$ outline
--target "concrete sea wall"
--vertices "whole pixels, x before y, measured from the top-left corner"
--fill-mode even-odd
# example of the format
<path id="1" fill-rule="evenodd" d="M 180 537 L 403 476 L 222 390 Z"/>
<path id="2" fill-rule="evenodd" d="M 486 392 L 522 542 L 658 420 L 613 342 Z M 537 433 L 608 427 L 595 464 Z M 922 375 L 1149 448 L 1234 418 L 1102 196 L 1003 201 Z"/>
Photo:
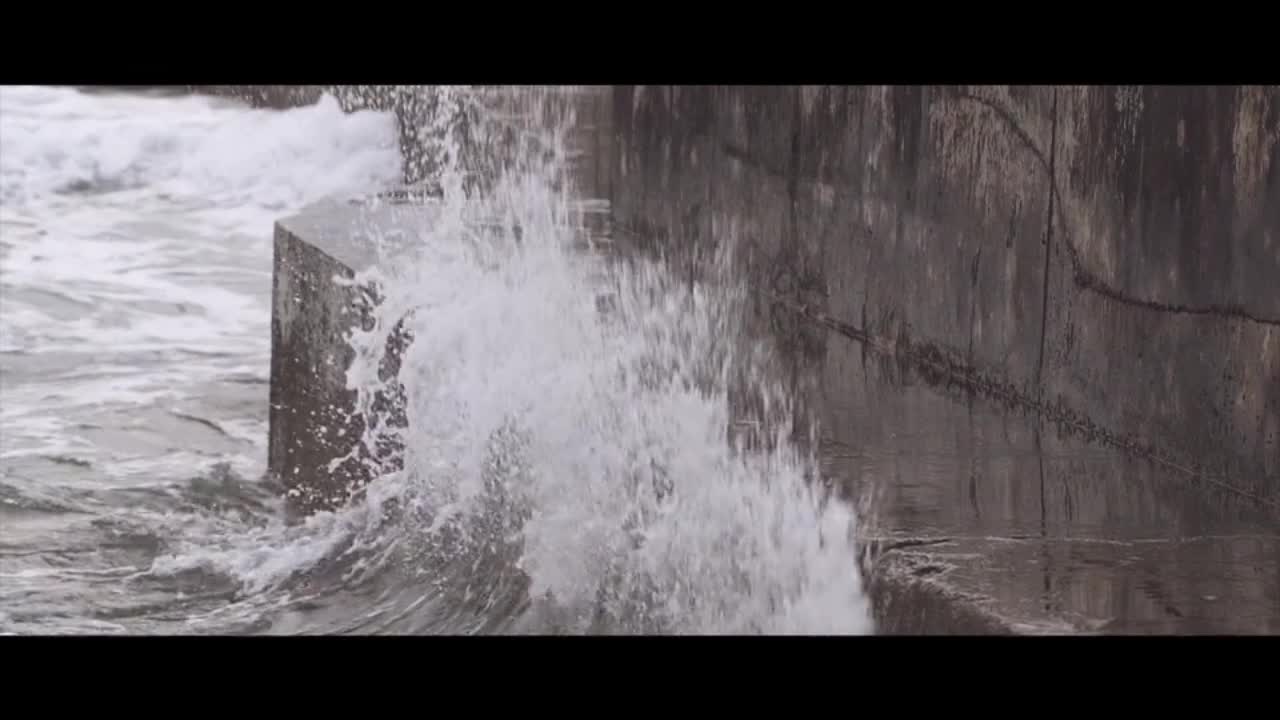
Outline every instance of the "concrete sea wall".
<path id="1" fill-rule="evenodd" d="M 1280 504 L 1280 89 L 1270 87 L 823 87 L 616 87 L 612 115 L 616 141 L 611 196 L 615 222 L 695 271 L 714 243 L 733 243 L 743 272 L 760 292 L 759 314 L 797 316 L 903 358 L 943 379 L 1032 409 L 1068 429 L 1111 442 L 1265 504 Z"/>
<path id="2" fill-rule="evenodd" d="M 755 317 L 782 340 L 798 392 L 811 398 L 832 475 L 884 493 L 865 525 L 868 581 L 880 633 L 1115 631 L 1120 632 L 1269 632 L 1277 628 L 1275 556 L 1278 546 L 1257 530 L 1273 525 L 1280 466 L 1280 243 L 1280 103 L 1275 88 L 613 88 L 577 97 L 574 182 L 586 196 L 609 198 L 617 244 L 664 254 L 695 276 L 713 251 L 729 245 L 755 294 Z M 427 222 L 428 205 L 326 203 L 279 222 L 276 232 L 270 461 L 303 512 L 339 505 L 368 480 L 369 461 L 394 458 L 396 448 L 357 448 L 364 422 L 343 374 L 352 357 L 344 334 L 369 319 L 360 311 L 368 293 L 342 281 L 376 261 L 369 230 L 394 236 L 397 226 Z M 1005 402 L 962 402 L 912 385 L 918 379 Z M 1068 432 L 1055 435 L 1033 421 L 1039 414 Z M 1213 489 L 1178 481 L 1196 471 Z M 1113 445 L 1099 453 L 1075 434 Z"/>

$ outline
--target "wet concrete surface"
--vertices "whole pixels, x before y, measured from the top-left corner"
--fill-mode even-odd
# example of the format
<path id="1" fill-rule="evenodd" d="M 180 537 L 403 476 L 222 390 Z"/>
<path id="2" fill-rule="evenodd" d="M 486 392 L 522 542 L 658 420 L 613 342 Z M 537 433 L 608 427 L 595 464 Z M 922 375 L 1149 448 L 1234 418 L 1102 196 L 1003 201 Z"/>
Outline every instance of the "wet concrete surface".
<path id="1" fill-rule="evenodd" d="M 1274 88 L 1139 87 L 622 87 L 614 88 L 611 120 L 614 175 L 608 190 L 618 230 L 639 238 L 638 250 L 663 255 L 696 276 L 719 246 L 730 244 L 757 296 L 756 323 L 789 350 L 795 387 L 820 419 L 831 467 L 866 508 L 870 578 L 882 632 L 1273 633 L 1280 629 L 1280 476 L 1276 475 L 1280 380 L 1274 318 L 1280 257 L 1275 251 L 1280 116 Z"/>
<path id="2" fill-rule="evenodd" d="M 1210 477 L 1273 506 L 1280 498 L 1280 363 L 1276 308 L 1280 307 L 1280 203 L 1280 100 L 1274 88 L 1159 87 L 817 86 L 617 86 L 613 91 L 614 177 L 610 189 L 616 221 L 695 273 L 719 245 L 734 247 L 744 276 L 776 307 L 778 298 L 850 328 L 852 333 L 977 386 L 1032 407 L 1141 453 Z"/>
<path id="3" fill-rule="evenodd" d="M 1270 634 L 1280 632 L 1280 534 L 1276 518 L 1265 509 L 1118 450 L 1066 435 L 1030 416 L 977 397 L 949 393 L 864 355 L 854 342 L 830 346 L 822 367 L 821 436 L 825 466 L 864 507 L 863 525 L 881 633 Z"/>
<path id="4" fill-rule="evenodd" d="M 417 231 L 436 216 L 432 205 L 381 198 L 332 198 L 276 222 L 273 257 L 271 396 L 268 463 L 270 473 L 287 487 L 291 510 L 300 515 L 339 506 L 370 481 L 376 462 L 362 442 L 367 420 L 357 412 L 356 393 L 348 387 L 346 373 L 356 354 L 346 339 L 352 330 L 372 322 L 367 309 L 377 301 L 374 287 L 352 284 L 355 274 L 376 265 L 392 263 L 411 248 Z"/>

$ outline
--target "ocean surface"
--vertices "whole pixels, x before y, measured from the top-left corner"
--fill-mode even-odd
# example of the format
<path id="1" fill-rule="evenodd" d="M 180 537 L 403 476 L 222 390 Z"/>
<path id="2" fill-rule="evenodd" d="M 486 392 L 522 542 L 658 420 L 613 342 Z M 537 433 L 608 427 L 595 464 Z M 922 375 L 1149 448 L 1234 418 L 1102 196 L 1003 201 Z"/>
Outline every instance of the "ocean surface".
<path id="1" fill-rule="evenodd" d="M 321 199 L 372 195 L 398 182 L 401 172 L 394 118 L 384 112 L 343 113 L 333 99 L 293 110 L 263 110 L 208 97 L 7 86 L 0 88 L 0 633 L 866 633 L 872 630 L 856 557 L 854 509 L 822 492 L 813 458 L 789 442 L 787 428 L 765 424 L 775 440 L 747 449 L 731 440 L 730 380 L 746 378 L 767 411 L 791 400 L 769 374 L 768 347 L 737 332 L 743 294 L 727 278 L 694 286 L 644 262 L 612 262 L 579 248 L 581 198 L 564 179 L 571 152 L 560 133 L 515 135 L 518 151 L 479 193 L 467 187 L 465 170 L 443 153 L 438 219 L 414 238 L 414 260 L 376 268 L 368 275 L 387 291 L 376 328 L 351 338 L 359 353 L 348 380 L 366 401 L 384 384 L 375 371 L 388 329 L 405 318 L 414 337 L 398 379 L 407 400 L 407 425 L 391 430 L 405 449 L 402 465 L 385 469 L 361 500 L 338 512 L 286 523 L 280 489 L 266 473 L 273 222 Z M 441 107 L 461 107 L 474 100 L 461 91 L 442 91 Z M 478 233 L 496 225 L 514 232 Z"/>

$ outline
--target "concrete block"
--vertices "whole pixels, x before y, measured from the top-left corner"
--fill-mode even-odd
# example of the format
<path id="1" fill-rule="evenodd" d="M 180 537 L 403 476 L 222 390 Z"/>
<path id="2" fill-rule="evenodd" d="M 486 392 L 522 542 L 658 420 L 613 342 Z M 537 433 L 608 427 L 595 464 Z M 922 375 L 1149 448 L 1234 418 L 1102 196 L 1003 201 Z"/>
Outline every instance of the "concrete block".
<path id="1" fill-rule="evenodd" d="M 276 223 L 274 252 L 271 393 L 269 468 L 288 487 L 291 508 L 301 514 L 333 508 L 347 501 L 384 468 L 398 464 L 398 449 L 391 438 L 379 436 L 382 445 L 370 448 L 360 444 L 371 421 L 403 421 L 396 382 L 391 382 L 389 393 L 375 397 L 373 414 L 365 416 L 356 411 L 356 393 L 347 387 L 346 373 L 355 355 L 347 339 L 351 330 L 373 321 L 367 310 L 378 301 L 378 288 L 351 284 L 355 274 L 383 263 L 394 264 L 413 251 L 413 240 L 435 215 L 434 201 L 420 187 L 384 192 L 379 199 L 330 199 Z M 590 197 L 609 181 L 601 173 L 609 168 L 591 157 L 611 131 L 610 110 L 599 91 L 567 94 L 562 105 L 583 110 L 584 126 L 570 138 L 571 148 L 583 153 L 569 168 L 580 191 Z M 363 96 L 341 100 L 349 105 L 396 105 L 417 91 L 396 86 L 381 86 L 345 91 Z M 380 375 L 383 382 L 395 379 L 399 355 L 411 338 L 393 329 Z M 477 143 L 473 160 L 479 164 L 493 158 L 486 153 L 514 152 L 509 135 L 498 133 L 491 144 Z M 517 107 L 531 98 L 517 94 L 496 97 Z"/>
<path id="2" fill-rule="evenodd" d="M 346 373 L 355 355 L 348 339 L 353 328 L 370 326 L 369 310 L 377 301 L 378 288 L 351 283 L 355 274 L 383 261 L 393 262 L 399 253 L 407 252 L 416 230 L 432 220 L 430 205 L 334 199 L 318 203 L 276 223 L 274 247 L 269 470 L 287 489 L 290 509 L 298 514 L 332 509 L 348 501 L 375 477 L 379 463 L 395 462 L 395 447 L 366 447 L 362 441 L 371 418 L 357 412 L 355 392 L 347 387 Z M 392 378 L 405 338 L 393 334 L 385 375 Z M 393 419 L 395 397 L 380 398 L 382 410 L 391 409 Z"/>
<path id="3" fill-rule="evenodd" d="M 917 375 L 873 362 L 861 363 L 854 342 L 832 340 L 821 382 L 825 472 L 864 506 L 859 531 L 865 539 L 865 568 L 879 632 L 897 634 L 1042 633 L 1274 633 L 1280 626 L 1280 540 L 1267 513 L 1231 493 L 1201 487 L 1178 474 L 1114 448 L 1100 447 L 1037 425 L 1033 414 L 970 397 L 950 397 L 930 387 Z"/>

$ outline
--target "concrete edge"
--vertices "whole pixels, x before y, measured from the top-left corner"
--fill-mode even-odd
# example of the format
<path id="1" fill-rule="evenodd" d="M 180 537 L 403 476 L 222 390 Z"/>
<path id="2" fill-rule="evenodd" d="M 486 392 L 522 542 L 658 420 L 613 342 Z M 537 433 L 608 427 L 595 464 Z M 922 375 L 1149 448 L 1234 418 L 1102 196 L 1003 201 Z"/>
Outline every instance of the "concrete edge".
<path id="1" fill-rule="evenodd" d="M 901 550 L 888 550 L 863 569 L 865 588 L 870 601 L 877 635 L 906 636 L 1029 636 L 1082 634 L 1083 630 L 1064 621 L 1016 619 L 1005 616 L 994 608 L 995 599 L 984 595 L 960 591 L 946 581 L 947 568 L 929 553 Z"/>

